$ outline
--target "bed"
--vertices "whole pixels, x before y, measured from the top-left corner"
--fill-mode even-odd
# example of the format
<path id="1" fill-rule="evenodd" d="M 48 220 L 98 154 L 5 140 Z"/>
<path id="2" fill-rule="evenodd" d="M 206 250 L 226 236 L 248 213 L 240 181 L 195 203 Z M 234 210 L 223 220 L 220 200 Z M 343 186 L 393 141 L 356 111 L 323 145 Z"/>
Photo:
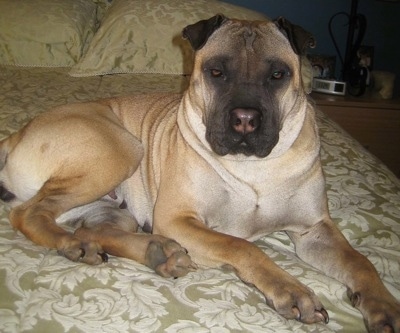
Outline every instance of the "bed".
<path id="1" fill-rule="evenodd" d="M 266 305 L 263 296 L 255 289 L 242 283 L 233 273 L 218 269 L 201 268 L 179 279 L 163 279 L 148 268 L 129 260 L 113 257 L 105 264 L 94 266 L 71 262 L 51 250 L 35 245 L 9 225 L 7 206 L 0 204 L 0 332 L 169 332 L 347 332 L 366 332 L 361 314 L 350 305 L 344 286 L 307 265 L 296 257 L 293 246 L 284 232 L 277 232 L 255 241 L 276 263 L 315 291 L 330 314 L 330 324 L 305 325 L 299 322 L 282 318 Z M 78 101 L 85 101 L 109 96 L 158 91 L 167 92 L 181 92 L 189 82 L 191 50 L 179 36 L 180 28 L 220 12 L 229 17 L 263 19 L 263 14 L 213 0 L 167 1 L 115 0 L 111 3 L 106 0 L 65 0 L 17 1 L 0 1 L 0 139 L 17 130 L 35 115 L 57 105 Z M 400 182 L 386 167 L 332 121 L 317 110 L 317 117 L 322 143 L 321 153 L 332 217 L 352 245 L 371 260 L 389 290 L 400 300 Z"/>

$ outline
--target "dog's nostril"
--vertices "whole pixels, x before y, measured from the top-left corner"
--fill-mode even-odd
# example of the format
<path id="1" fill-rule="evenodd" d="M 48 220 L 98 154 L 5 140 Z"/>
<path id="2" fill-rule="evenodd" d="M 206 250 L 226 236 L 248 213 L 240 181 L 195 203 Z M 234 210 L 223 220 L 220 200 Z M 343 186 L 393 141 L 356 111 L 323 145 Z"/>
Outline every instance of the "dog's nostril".
<path id="1" fill-rule="evenodd" d="M 232 127 L 235 131 L 244 135 L 252 132 L 257 129 L 260 125 L 261 121 L 261 116 L 258 110 L 247 108 L 236 108 L 231 111 L 230 118 L 230 123 Z"/>

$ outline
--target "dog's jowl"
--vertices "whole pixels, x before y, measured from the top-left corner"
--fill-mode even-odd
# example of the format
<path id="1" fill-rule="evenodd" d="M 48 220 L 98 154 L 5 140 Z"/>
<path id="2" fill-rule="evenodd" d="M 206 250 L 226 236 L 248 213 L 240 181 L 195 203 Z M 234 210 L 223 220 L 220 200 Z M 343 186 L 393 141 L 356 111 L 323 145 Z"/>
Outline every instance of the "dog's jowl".
<path id="1" fill-rule="evenodd" d="M 114 98 L 87 103 L 66 105 L 41 114 L 22 129 L 0 143 L 0 197 L 11 205 L 10 223 L 35 243 L 52 248 L 71 260 L 95 264 L 105 261 L 108 254 L 130 258 L 147 265 L 164 277 L 181 277 L 201 265 L 231 267 L 243 281 L 253 285 L 265 295 L 267 303 L 285 318 L 299 320 L 305 323 L 328 322 L 328 313 L 313 292 L 279 267 L 251 241 L 274 231 L 283 230 L 289 235 L 300 258 L 346 285 L 351 302 L 361 311 L 370 332 L 400 332 L 400 305 L 384 286 L 372 264 L 352 248 L 330 219 L 319 153 L 320 146 L 312 104 L 308 101 L 300 72 L 300 59 L 305 49 L 315 43 L 310 34 L 282 18 L 272 21 L 255 22 L 232 20 L 218 15 L 186 27 L 182 33 L 195 50 L 195 64 L 189 87 L 182 95 L 164 94 Z M 63 222 L 75 227 L 75 233 L 69 233 L 61 226 Z M 150 232 L 136 234 L 139 227 Z"/>

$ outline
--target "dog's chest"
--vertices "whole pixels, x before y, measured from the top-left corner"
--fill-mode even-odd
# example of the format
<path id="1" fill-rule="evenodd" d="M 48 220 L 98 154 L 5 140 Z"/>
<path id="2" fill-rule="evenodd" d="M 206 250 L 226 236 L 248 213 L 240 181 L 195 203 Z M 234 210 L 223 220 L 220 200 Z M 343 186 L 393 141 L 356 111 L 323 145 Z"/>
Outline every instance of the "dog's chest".
<path id="1" fill-rule="evenodd" d="M 257 235 L 269 233 L 281 228 L 278 223 L 283 220 L 284 210 L 279 208 L 280 203 L 272 198 L 268 200 L 264 197 L 243 192 L 241 193 L 230 191 L 228 192 L 221 192 L 221 196 L 213 196 L 214 204 L 209 206 L 204 216 L 206 224 L 212 229 L 220 232 L 230 234 L 242 238 L 251 239 Z"/>
<path id="2" fill-rule="evenodd" d="M 275 163 L 260 163 L 255 160 L 244 160 L 237 163 L 232 161 L 222 162 L 219 172 L 219 181 L 214 180 L 212 191 L 208 191 L 210 198 L 208 207 L 204 208 L 205 219 L 210 228 L 244 238 L 251 239 L 260 235 L 284 229 L 293 222 L 291 213 L 299 204 L 298 195 L 301 191 L 293 182 L 295 178 L 296 170 L 280 170 Z"/>

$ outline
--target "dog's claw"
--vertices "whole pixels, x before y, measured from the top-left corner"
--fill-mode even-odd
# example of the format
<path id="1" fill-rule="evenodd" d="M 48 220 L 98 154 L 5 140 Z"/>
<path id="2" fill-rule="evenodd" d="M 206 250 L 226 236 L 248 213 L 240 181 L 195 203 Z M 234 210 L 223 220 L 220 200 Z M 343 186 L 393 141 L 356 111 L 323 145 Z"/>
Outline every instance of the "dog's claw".
<path id="1" fill-rule="evenodd" d="M 324 308 L 321 308 L 321 310 L 317 310 L 315 311 L 317 316 L 321 318 L 321 322 L 322 321 L 326 324 L 330 323 L 329 322 L 329 316 L 327 312 Z"/>
<path id="2" fill-rule="evenodd" d="M 103 263 L 107 263 L 108 261 L 108 257 L 107 253 L 103 252 L 99 252 L 98 255 L 100 256 L 102 264 Z M 79 258 L 79 261 L 82 261 L 84 258 L 86 254 L 86 253 L 85 249 L 81 248 L 80 247 L 81 254 Z"/>
<path id="3" fill-rule="evenodd" d="M 81 260 L 85 257 L 86 253 L 85 249 L 81 248 L 80 249 L 81 253 L 79 257 L 79 260 Z"/>
<path id="4" fill-rule="evenodd" d="M 354 292 L 356 293 L 353 293 L 349 296 L 350 298 L 351 303 L 353 307 L 358 307 L 360 304 L 361 300 L 361 296 L 359 292 Z"/>
<path id="5" fill-rule="evenodd" d="M 315 310 L 315 314 L 318 319 L 316 322 L 323 322 L 326 324 L 328 324 L 329 320 L 329 316 L 327 312 L 324 308 L 319 309 L 321 310 Z M 294 314 L 294 319 L 300 322 L 304 321 L 302 319 L 301 312 L 297 306 L 293 306 L 292 309 L 292 310 Z"/>
<path id="6" fill-rule="evenodd" d="M 300 321 L 301 321 L 301 313 L 297 306 L 293 306 L 293 308 L 292 309 L 295 314 L 295 320 Z"/>
<path id="7" fill-rule="evenodd" d="M 103 252 L 101 253 L 99 253 L 99 254 L 101 258 L 103 263 L 107 263 L 108 261 L 108 257 L 107 253 Z"/>

